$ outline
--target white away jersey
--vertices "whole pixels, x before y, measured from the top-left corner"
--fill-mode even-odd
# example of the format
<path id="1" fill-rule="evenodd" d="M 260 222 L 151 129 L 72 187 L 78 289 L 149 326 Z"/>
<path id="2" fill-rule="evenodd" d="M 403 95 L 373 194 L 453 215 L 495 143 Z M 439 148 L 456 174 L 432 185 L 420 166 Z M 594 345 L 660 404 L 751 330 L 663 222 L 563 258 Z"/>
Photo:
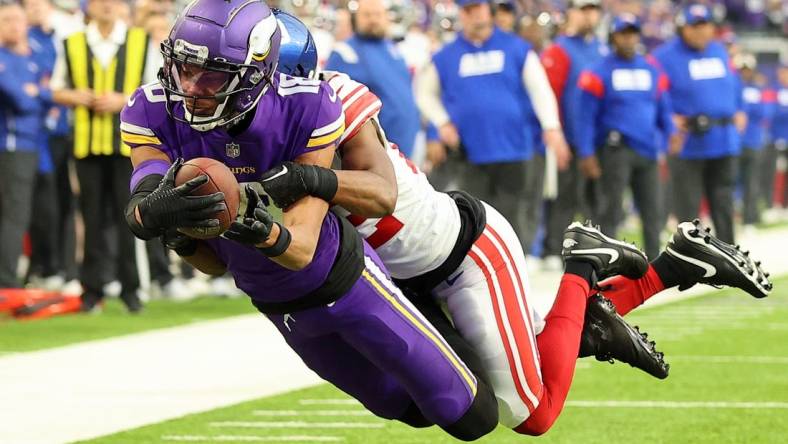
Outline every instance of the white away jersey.
<path id="1" fill-rule="evenodd" d="M 440 266 L 449 256 L 459 234 L 461 222 L 456 204 L 447 194 L 438 192 L 431 186 L 425 175 L 392 144 L 386 142 L 387 153 L 394 167 L 398 188 L 398 196 L 394 214 L 380 218 L 365 218 L 350 214 L 347 210 L 335 206 L 334 211 L 350 221 L 364 238 L 376 251 L 394 278 L 405 279 L 424 274 Z M 341 73 L 324 71 L 323 75 L 343 103 L 346 130 L 341 139 L 340 145 L 355 136 L 364 123 L 371 119 L 378 129 L 383 134 L 376 118 L 382 103 L 366 86 Z"/>

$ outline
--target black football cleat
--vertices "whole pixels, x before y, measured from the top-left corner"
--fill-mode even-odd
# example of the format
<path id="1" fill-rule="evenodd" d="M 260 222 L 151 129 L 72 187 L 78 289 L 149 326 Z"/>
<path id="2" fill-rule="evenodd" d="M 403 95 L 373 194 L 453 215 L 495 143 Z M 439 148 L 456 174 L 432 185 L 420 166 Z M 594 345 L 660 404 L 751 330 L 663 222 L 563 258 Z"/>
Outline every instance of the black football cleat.
<path id="1" fill-rule="evenodd" d="M 647 373 L 659 379 L 664 379 L 668 377 L 670 365 L 665 362 L 663 353 L 657 351 L 654 342 L 647 340 L 647 334 L 639 331 L 638 327 L 629 325 L 616 311 L 612 302 L 599 293 L 589 298 L 585 316 L 585 321 L 581 337 L 579 357 L 593 356 L 600 361 L 607 361 L 612 364 L 615 360 L 626 363 Z"/>
<path id="2" fill-rule="evenodd" d="M 596 272 L 596 276 L 599 281 L 615 275 L 621 275 L 633 279 L 641 278 L 648 270 L 648 260 L 645 254 L 633 245 L 607 237 L 597 227 L 593 227 L 589 221 L 584 224 L 575 221 L 566 230 L 564 236 L 562 254 L 565 262 L 574 261 L 582 261 L 592 264 Z"/>
<path id="3" fill-rule="evenodd" d="M 710 234 L 710 228 L 701 226 L 700 220 L 696 219 L 692 222 L 684 222 L 680 224 L 666 247 L 666 254 L 673 258 L 678 266 L 685 270 L 684 276 L 693 277 L 679 285 L 679 289 L 684 290 L 697 283 L 701 283 L 716 286 L 726 286 L 740 288 L 756 298 L 767 297 L 773 288 L 773 284 L 769 280 L 769 273 L 764 272 L 759 261 L 752 260 L 748 251 L 743 251 L 739 245 L 734 246 L 724 242 Z"/>

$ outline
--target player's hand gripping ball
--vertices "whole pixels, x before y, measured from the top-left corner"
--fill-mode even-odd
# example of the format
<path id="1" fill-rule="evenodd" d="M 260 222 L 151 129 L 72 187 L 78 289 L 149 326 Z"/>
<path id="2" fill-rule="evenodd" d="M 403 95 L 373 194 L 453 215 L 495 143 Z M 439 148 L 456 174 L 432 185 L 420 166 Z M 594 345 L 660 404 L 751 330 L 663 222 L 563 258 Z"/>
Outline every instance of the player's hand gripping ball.
<path id="1" fill-rule="evenodd" d="M 221 162 L 210 158 L 196 158 L 183 163 L 178 170 L 175 179 L 175 183 L 180 186 L 198 181 L 190 187 L 187 199 L 204 199 L 209 198 L 218 200 L 221 204 L 206 208 L 198 216 L 211 222 L 206 224 L 186 225 L 176 225 L 180 231 L 194 238 L 201 239 L 208 239 L 218 237 L 228 228 L 237 215 L 240 202 L 240 192 L 238 183 L 230 169 Z"/>
<path id="2" fill-rule="evenodd" d="M 244 244 L 256 246 L 262 243 L 269 239 L 274 222 L 273 216 L 268 212 L 262 200 L 258 194 L 251 186 L 247 185 L 245 191 L 248 201 L 247 209 L 242 222 L 234 221 L 223 235 L 226 238 Z"/>
<path id="3" fill-rule="evenodd" d="M 170 167 L 156 189 L 142 200 L 137 206 L 143 226 L 149 229 L 163 232 L 172 228 L 182 228 L 198 231 L 217 231 L 221 229 L 221 220 L 216 217 L 217 213 L 229 212 L 228 203 L 233 199 L 225 199 L 225 194 L 216 189 L 205 187 L 212 181 L 207 174 L 194 174 L 188 177 L 181 177 L 182 169 L 185 165 L 182 159 L 178 159 Z M 235 202 L 237 212 L 238 197 Z"/>

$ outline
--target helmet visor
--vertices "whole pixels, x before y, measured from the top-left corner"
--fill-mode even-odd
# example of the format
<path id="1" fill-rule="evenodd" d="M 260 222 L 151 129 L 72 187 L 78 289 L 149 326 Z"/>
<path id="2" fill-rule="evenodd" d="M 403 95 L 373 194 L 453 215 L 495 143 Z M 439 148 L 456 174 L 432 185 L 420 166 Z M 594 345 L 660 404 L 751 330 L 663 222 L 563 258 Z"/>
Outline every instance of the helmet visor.
<path id="1" fill-rule="evenodd" d="M 227 92 L 232 79 L 236 77 L 236 73 L 209 69 L 194 64 L 186 63 L 179 61 L 172 61 L 169 68 L 175 84 L 176 90 L 185 96 L 191 96 L 209 98 L 214 98 Z"/>

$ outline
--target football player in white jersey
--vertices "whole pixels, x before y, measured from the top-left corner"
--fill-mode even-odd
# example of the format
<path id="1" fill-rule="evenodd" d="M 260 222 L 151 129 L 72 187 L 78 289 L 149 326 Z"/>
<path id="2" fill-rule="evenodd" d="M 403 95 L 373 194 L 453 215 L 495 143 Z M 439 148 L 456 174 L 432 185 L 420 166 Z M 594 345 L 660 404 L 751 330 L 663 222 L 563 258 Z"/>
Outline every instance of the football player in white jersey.
<path id="1" fill-rule="evenodd" d="M 401 288 L 419 295 L 431 295 L 445 306 L 463 342 L 445 330 L 452 328 L 435 304 L 422 303 L 429 297 L 416 298 L 416 303 L 472 369 L 478 361 L 498 396 L 500 423 L 526 434 L 543 434 L 559 414 L 571 381 L 588 293 L 582 289 L 581 302 L 569 303 L 559 297 L 557 314 L 571 304 L 575 316 L 558 316 L 545 327 L 534 315 L 521 245 L 510 225 L 494 208 L 463 192 L 443 193 L 435 191 L 423 173 L 386 140 L 376 118 L 382 103 L 367 87 L 339 72 L 322 72 L 320 78 L 327 81 L 342 102 L 347 130 L 340 140 L 341 170 L 320 169 L 289 162 L 264 174 L 261 181 L 266 192 L 280 208 L 286 208 L 306 195 L 333 196 L 334 211 L 348 218 L 381 257 Z M 590 304 L 602 329 L 590 329 L 587 341 L 607 357 L 613 355 L 663 378 L 668 370 L 659 353 L 598 297 Z M 307 31 L 294 16 L 278 13 L 284 34 L 278 70 L 300 76 L 316 76 L 314 51 Z M 624 257 L 621 264 L 599 263 L 596 271 L 604 275 L 615 269 L 636 278 L 646 268 L 645 257 L 631 246 L 602 238 L 595 229 L 579 226 L 568 236 L 585 246 L 594 237 Z M 568 286 L 576 285 L 576 275 L 570 275 Z M 626 268 L 635 263 L 643 265 L 643 270 Z M 602 341 L 603 332 L 614 341 Z M 578 255 L 578 262 L 592 259 Z M 393 165 L 393 177 L 387 169 Z M 383 152 L 388 160 L 381 163 Z"/>

